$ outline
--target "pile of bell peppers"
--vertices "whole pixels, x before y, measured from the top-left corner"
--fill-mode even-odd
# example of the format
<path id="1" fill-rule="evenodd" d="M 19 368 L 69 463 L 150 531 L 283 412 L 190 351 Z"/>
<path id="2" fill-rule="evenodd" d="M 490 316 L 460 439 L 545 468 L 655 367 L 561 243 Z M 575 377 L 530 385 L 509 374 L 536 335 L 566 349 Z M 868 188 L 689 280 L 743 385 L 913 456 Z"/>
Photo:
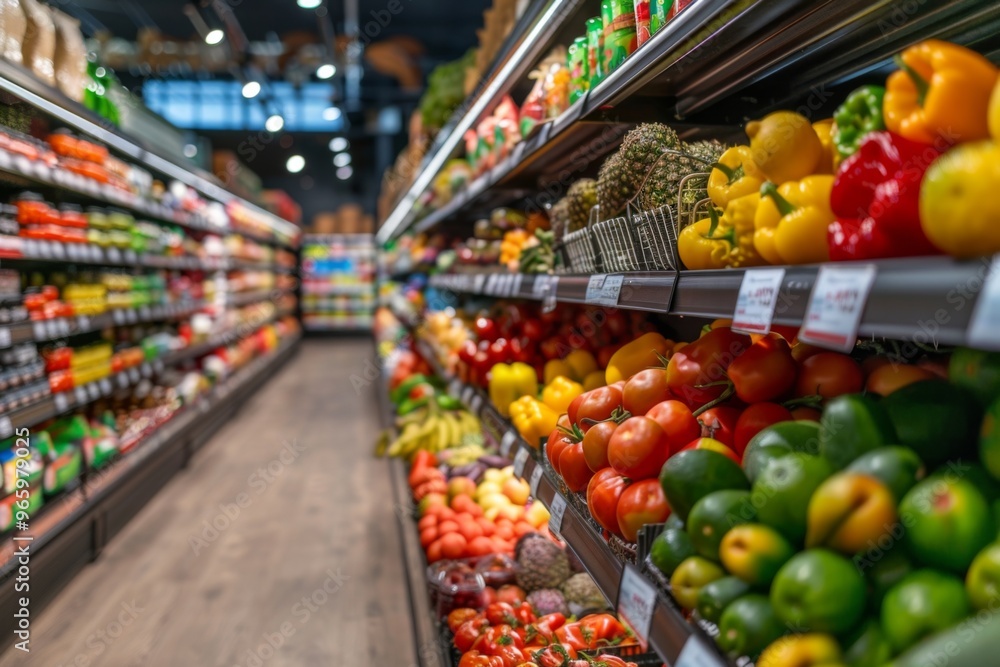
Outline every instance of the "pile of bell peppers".
<path id="1" fill-rule="evenodd" d="M 908 48 L 895 59 L 900 69 L 889 76 L 884 86 L 867 84 L 850 93 L 830 118 L 814 122 L 795 112 L 779 111 L 746 125 L 750 143 L 727 150 L 709 174 L 707 189 L 712 206 L 708 216 L 684 227 L 677 238 L 680 258 L 688 269 L 709 269 L 949 254 L 962 258 L 1000 252 L 1000 230 L 995 223 L 1000 211 L 993 195 L 1000 184 L 1000 70 L 982 56 L 966 48 L 938 40 L 928 40 Z"/>

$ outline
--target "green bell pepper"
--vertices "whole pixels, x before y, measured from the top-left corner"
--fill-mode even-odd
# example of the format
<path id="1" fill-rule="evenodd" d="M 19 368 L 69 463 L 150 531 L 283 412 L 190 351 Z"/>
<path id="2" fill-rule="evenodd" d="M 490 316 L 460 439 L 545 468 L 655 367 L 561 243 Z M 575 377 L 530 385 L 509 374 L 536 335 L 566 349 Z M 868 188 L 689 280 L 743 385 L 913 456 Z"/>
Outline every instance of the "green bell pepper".
<path id="1" fill-rule="evenodd" d="M 885 129 L 882 110 L 885 87 L 870 85 L 861 87 L 850 93 L 844 102 L 834 113 L 835 126 L 833 138 L 834 144 L 841 158 L 846 158 L 856 152 L 864 136 L 871 132 Z"/>

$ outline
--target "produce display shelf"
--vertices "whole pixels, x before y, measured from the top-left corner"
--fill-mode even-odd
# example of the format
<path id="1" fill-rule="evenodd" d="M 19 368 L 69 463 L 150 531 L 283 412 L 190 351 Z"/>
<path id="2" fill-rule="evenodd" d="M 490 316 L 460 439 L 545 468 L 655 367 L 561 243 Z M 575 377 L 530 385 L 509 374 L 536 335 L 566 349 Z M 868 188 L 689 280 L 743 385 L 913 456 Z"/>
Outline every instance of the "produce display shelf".
<path id="1" fill-rule="evenodd" d="M 892 0 L 725 0 L 718 2 L 698 0 L 668 22 L 620 66 L 553 121 L 542 124 L 493 169 L 472 181 L 446 204 L 420 219 L 414 206 L 429 189 L 437 173 L 460 146 L 462 134 L 482 116 L 478 98 L 460 121 L 444 129 L 409 191 L 393 209 L 376 237 L 382 244 L 411 227 L 421 233 L 455 217 L 481 215 L 485 210 L 538 194 L 543 180 L 555 173 L 574 179 L 595 174 L 602 158 L 617 147 L 631 123 L 646 119 L 688 124 L 675 126 L 681 139 L 738 136 L 749 100 L 754 100 L 753 115 L 759 117 L 773 109 L 805 103 L 810 111 L 830 111 L 837 98 L 828 88 L 849 86 L 860 77 L 890 65 L 893 54 L 924 38 L 935 37 L 976 47 L 985 52 L 995 51 L 1000 30 L 1000 5 L 949 0 L 939 3 L 916 3 L 900 22 L 900 7 Z M 582 31 L 583 21 L 565 5 L 549 16 L 552 24 L 538 34 L 557 34 L 563 26 Z M 509 76 L 491 88 L 490 111 L 518 80 Z M 535 50 L 513 54 L 531 60 Z M 509 69 L 527 70 L 534 60 Z"/>
<path id="2" fill-rule="evenodd" d="M 292 290 L 284 289 L 271 289 L 269 290 L 257 290 L 249 292 L 242 292 L 233 294 L 227 298 L 227 304 L 233 306 L 238 307 L 261 302 L 274 301 L 286 294 L 292 293 Z"/>
<path id="3" fill-rule="evenodd" d="M 65 338 L 70 336 L 99 331 L 112 326 L 164 321 L 185 318 L 207 307 L 207 302 L 190 300 L 174 304 L 146 306 L 130 309 L 117 309 L 93 316 L 80 315 L 75 317 L 55 318 L 44 320 L 27 320 L 0 327 L 0 349 L 31 341 L 40 342 Z"/>
<path id="4" fill-rule="evenodd" d="M 230 192 L 220 185 L 214 177 L 206 173 L 193 171 L 193 164 L 181 164 L 165 158 L 151 151 L 140 137 L 128 136 L 77 102 L 67 97 L 56 89 L 43 83 L 24 68 L 4 60 L 0 62 L 0 89 L 21 99 L 63 123 L 104 143 L 140 165 L 192 187 L 203 195 L 224 204 L 236 202 L 258 215 L 266 217 L 278 243 L 290 248 L 295 247 L 285 239 L 297 237 L 299 230 L 297 226 Z"/>
<path id="5" fill-rule="evenodd" d="M 115 390 L 136 385 L 143 379 L 159 373 L 169 366 L 202 356 L 234 340 L 249 327 L 237 327 L 214 336 L 206 342 L 192 345 L 170 353 L 163 358 L 144 363 L 113 375 L 75 388 L 71 391 L 51 394 L 29 404 L 9 411 L 0 417 L 0 439 L 8 438 L 19 428 L 29 428 L 66 412 L 86 405 L 110 394 Z M 270 317 L 248 329 L 254 330 L 271 322 L 276 318 Z"/>
<path id="6" fill-rule="evenodd" d="M 205 419 L 205 415 L 223 409 L 226 405 L 240 400 L 257 380 L 268 376 L 287 359 L 299 341 L 300 335 L 285 341 L 273 354 L 256 359 L 189 405 L 182 408 L 134 446 L 132 450 L 102 470 L 91 473 L 85 482 L 43 507 L 42 511 L 30 520 L 31 552 L 34 558 L 49 543 L 71 526 L 92 512 L 110 495 L 127 480 L 150 463 L 161 450 L 177 446 L 182 438 Z M 12 534 L 7 534 L 0 543 L 0 580 L 10 577 L 18 564 L 13 558 L 15 547 Z"/>
<path id="7" fill-rule="evenodd" d="M 872 262 L 878 272 L 864 308 L 858 332 L 861 337 L 874 336 L 900 340 L 909 339 L 928 344 L 960 345 L 965 343 L 974 306 L 990 267 L 992 258 L 964 261 L 940 257 L 885 259 Z M 609 274 L 624 276 L 616 307 L 713 319 L 733 317 L 740 287 L 747 269 Z M 556 302 L 585 304 L 591 275 L 526 275 L 495 272 L 489 273 L 440 274 L 431 277 L 430 284 L 439 289 L 480 295 L 540 300 L 545 299 L 554 283 Z M 774 324 L 797 326 L 802 324 L 820 266 L 787 266 L 776 300 Z M 1000 337 L 996 337 L 986 349 L 1000 349 Z M 846 267 L 865 263 L 839 262 L 832 266 Z"/>
<path id="8" fill-rule="evenodd" d="M 520 437 L 513 425 L 494 408 L 484 390 L 463 383 L 452 376 L 441 366 L 429 344 L 418 337 L 416 347 L 435 373 L 449 382 L 449 394 L 460 398 L 467 408 L 480 418 L 486 435 L 499 449 L 502 456 L 515 461 L 516 471 L 518 457 L 524 461 L 521 477 L 529 480 L 537 477 L 536 469 L 542 469 L 533 496 L 550 508 L 561 493 L 556 482 L 538 459 L 540 453 Z M 648 638 L 650 645 L 665 662 L 672 665 L 696 664 L 700 667 L 732 667 L 733 663 L 726 658 L 702 628 L 688 622 L 673 601 L 650 578 L 649 583 L 657 592 Z M 583 565 L 609 602 L 613 605 L 617 602 L 625 567 L 623 563 L 591 525 L 591 521 L 564 497 L 566 504 L 559 534 Z M 680 663 L 678 658 L 689 643 L 698 645 L 687 650 L 698 655 L 704 662 Z"/>
<path id="9" fill-rule="evenodd" d="M 308 286 L 310 285 L 303 286 L 302 291 L 303 296 L 313 295 L 316 296 L 363 296 L 374 295 L 374 283 L 366 283 L 359 285 L 344 285 L 324 287 Z"/>
<path id="10" fill-rule="evenodd" d="M 210 224 L 201 216 L 176 211 L 158 203 L 148 201 L 131 193 L 67 171 L 51 168 L 39 160 L 31 160 L 19 155 L 13 155 L 4 150 L 0 150 L 0 173 L 26 181 L 31 185 L 58 188 L 61 193 L 69 193 L 74 196 L 86 198 L 104 205 L 125 209 L 155 221 L 178 225 L 190 230 L 220 235 L 237 234 L 253 240 L 271 245 L 286 246 L 271 237 L 244 230 L 221 228 Z"/>

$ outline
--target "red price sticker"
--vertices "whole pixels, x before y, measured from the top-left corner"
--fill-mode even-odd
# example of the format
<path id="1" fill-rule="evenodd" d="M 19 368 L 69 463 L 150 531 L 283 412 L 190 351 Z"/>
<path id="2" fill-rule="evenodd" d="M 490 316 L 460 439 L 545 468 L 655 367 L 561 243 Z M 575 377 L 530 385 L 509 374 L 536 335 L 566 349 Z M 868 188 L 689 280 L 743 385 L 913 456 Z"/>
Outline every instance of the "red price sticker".
<path id="1" fill-rule="evenodd" d="M 848 353 L 855 345 L 861 318 L 877 273 L 875 265 L 837 267 L 825 266 L 820 267 L 810 298 L 804 323 L 797 338 L 801 341 Z"/>
<path id="2" fill-rule="evenodd" d="M 737 299 L 737 303 L 733 317 L 732 329 L 746 333 L 761 334 L 769 333 L 773 319 L 778 295 L 785 273 L 785 268 L 774 269 L 749 269 L 745 271 Z"/>
<path id="3" fill-rule="evenodd" d="M 617 609 L 620 616 L 632 629 L 644 651 L 648 646 L 648 637 L 657 596 L 655 589 L 651 583 L 645 579 L 633 565 L 626 564 L 623 571 L 618 594 Z"/>

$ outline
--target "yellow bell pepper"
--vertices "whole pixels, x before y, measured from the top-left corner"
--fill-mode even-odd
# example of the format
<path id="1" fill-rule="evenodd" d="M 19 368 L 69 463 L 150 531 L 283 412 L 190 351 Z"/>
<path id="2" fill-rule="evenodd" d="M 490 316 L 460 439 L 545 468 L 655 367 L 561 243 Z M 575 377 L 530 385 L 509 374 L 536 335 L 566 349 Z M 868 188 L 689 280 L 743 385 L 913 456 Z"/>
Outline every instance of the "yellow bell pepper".
<path id="1" fill-rule="evenodd" d="M 638 372 L 647 368 L 663 366 L 661 358 L 666 357 L 674 343 L 656 332 L 649 332 L 624 346 L 614 353 L 609 361 L 605 374 L 606 383 L 610 385 L 619 381 L 626 380 Z"/>
<path id="2" fill-rule="evenodd" d="M 585 393 L 591 390 L 605 386 L 605 371 L 598 369 L 588 374 L 585 378 L 582 384 Z"/>
<path id="3" fill-rule="evenodd" d="M 754 247 L 755 216 L 761 200 L 759 191 L 730 200 L 722 217 L 733 228 L 733 247 L 725 261 L 726 266 L 737 268 L 759 266 L 767 263 Z"/>
<path id="4" fill-rule="evenodd" d="M 939 137 L 949 144 L 989 138 L 988 112 L 990 97 L 998 78 L 998 69 L 982 55 L 963 47 L 939 40 L 926 40 L 903 51 L 896 60 L 902 69 L 888 76 L 883 104 L 883 115 L 887 129 L 908 139 L 923 143 L 934 143 Z"/>
<path id="5" fill-rule="evenodd" d="M 830 195 L 834 178 L 832 175 L 813 175 L 798 181 L 787 182 L 779 187 L 770 182 L 762 186 L 760 204 L 755 215 L 755 227 L 754 244 L 761 257 L 773 264 L 799 264 L 823 262 L 829 260 L 827 237 L 828 225 L 836 219 L 830 208 Z"/>
<path id="6" fill-rule="evenodd" d="M 546 385 L 550 383 L 556 378 L 562 376 L 562 377 L 573 378 L 573 370 L 569 364 L 565 360 L 559 359 L 553 359 L 546 362 L 543 369 L 543 383 Z"/>
<path id="7" fill-rule="evenodd" d="M 525 395 L 535 397 L 538 392 L 537 374 L 532 366 L 520 362 L 516 362 L 512 364 L 496 364 L 491 368 L 488 388 L 490 398 L 497 410 L 504 416 L 508 416 L 510 405 L 517 399 Z"/>
<path id="8" fill-rule="evenodd" d="M 578 382 L 582 381 L 592 372 L 598 369 L 597 361 L 589 351 L 580 349 L 571 352 L 562 360 L 571 368 L 571 373 L 568 377 Z"/>
<path id="9" fill-rule="evenodd" d="M 835 173 L 836 164 L 839 160 L 839 153 L 835 148 L 833 139 L 834 123 L 834 118 L 828 118 L 813 123 L 812 126 L 818 137 L 822 146 L 822 155 L 817 167 L 815 173 L 820 174 L 830 174 Z"/>
<path id="10" fill-rule="evenodd" d="M 543 388 L 541 397 L 543 402 L 551 408 L 561 414 L 566 412 L 569 405 L 576 397 L 583 393 L 583 387 L 578 383 L 564 376 L 560 376 L 555 378 Z"/>
<path id="11" fill-rule="evenodd" d="M 751 150 L 749 146 L 735 146 L 725 151 L 713 167 L 707 182 L 707 193 L 712 202 L 719 208 L 724 208 L 733 199 L 753 193 L 757 193 L 765 178 L 754 161 Z"/>
<path id="12" fill-rule="evenodd" d="M 686 269 L 695 270 L 719 269 L 725 267 L 725 261 L 732 251 L 734 238 L 734 230 L 730 226 L 723 224 L 722 219 L 716 216 L 716 219 L 706 218 L 684 227 L 678 236 L 678 254 Z"/>
<path id="13" fill-rule="evenodd" d="M 560 414 L 547 405 L 532 396 L 523 396 L 510 404 L 510 417 L 517 431 L 528 444 L 537 449 L 541 447 L 541 439 L 548 436 L 556 427 Z"/>

